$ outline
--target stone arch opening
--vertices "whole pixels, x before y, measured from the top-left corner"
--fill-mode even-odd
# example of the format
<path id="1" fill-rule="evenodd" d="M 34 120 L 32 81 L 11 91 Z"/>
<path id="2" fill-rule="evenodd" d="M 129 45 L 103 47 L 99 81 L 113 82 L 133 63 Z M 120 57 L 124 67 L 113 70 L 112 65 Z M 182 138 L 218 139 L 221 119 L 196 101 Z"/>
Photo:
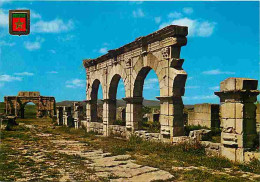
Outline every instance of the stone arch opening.
<path id="1" fill-rule="evenodd" d="M 150 132 L 157 133 L 161 132 L 160 131 L 160 123 L 159 118 L 160 106 L 154 107 L 149 106 L 145 106 L 143 103 L 145 90 L 151 90 L 151 92 L 155 92 L 152 90 L 157 88 L 154 84 L 158 84 L 158 90 L 159 88 L 159 80 L 157 75 L 154 70 L 151 67 L 147 66 L 141 69 L 137 75 L 134 85 L 133 96 L 140 102 L 135 104 L 140 105 L 141 105 L 141 109 L 136 109 L 135 111 L 135 115 L 139 116 L 139 118 L 141 118 L 138 123 L 138 130 L 146 130 Z M 148 79 L 147 77 L 149 73 L 156 75 L 156 77 L 150 78 L 149 79 L 151 80 L 147 80 Z M 147 82 L 148 82 L 146 86 L 148 88 L 144 88 L 146 80 Z M 155 110 L 157 115 L 155 117 L 154 115 Z M 152 101 L 148 101 L 148 97 L 146 102 L 150 102 Z M 160 92 L 159 90 L 159 94 L 160 96 Z"/>
<path id="2" fill-rule="evenodd" d="M 36 118 L 37 116 L 38 107 L 37 104 L 34 103 L 30 101 L 31 102 L 28 102 L 24 103 L 21 109 L 21 118 Z"/>
<path id="3" fill-rule="evenodd" d="M 98 98 L 103 96 L 100 92 L 100 90 L 102 94 L 102 87 L 99 80 L 97 79 L 93 82 L 92 86 L 91 95 L 91 121 L 94 122 L 103 122 L 103 110 L 101 102 L 99 105 L 98 100 Z"/>
<path id="4" fill-rule="evenodd" d="M 109 98 L 109 124 L 116 125 L 120 125 L 125 126 L 126 122 L 125 117 L 125 101 L 122 100 L 121 99 L 119 104 L 118 98 L 123 98 L 125 95 L 125 93 L 121 95 L 119 95 L 120 91 L 118 93 L 118 89 L 122 89 L 123 92 L 125 92 L 124 84 L 120 75 L 119 74 L 115 74 L 112 79 L 109 88 L 108 96 Z"/>

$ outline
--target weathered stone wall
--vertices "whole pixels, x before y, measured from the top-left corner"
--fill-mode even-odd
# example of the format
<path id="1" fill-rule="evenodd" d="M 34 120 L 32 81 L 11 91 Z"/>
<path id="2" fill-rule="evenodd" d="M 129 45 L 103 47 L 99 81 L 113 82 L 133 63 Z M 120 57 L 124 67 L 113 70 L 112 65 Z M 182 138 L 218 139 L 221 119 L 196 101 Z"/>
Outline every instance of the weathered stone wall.
<path id="1" fill-rule="evenodd" d="M 103 123 L 97 122 L 89 122 L 83 121 L 82 123 L 87 130 L 87 132 L 92 132 L 90 131 L 97 132 L 99 134 L 103 134 Z"/>
<path id="2" fill-rule="evenodd" d="M 112 135 L 116 136 L 120 136 L 124 138 L 126 137 L 126 126 L 114 125 L 109 125 L 109 133 Z"/>
<path id="3" fill-rule="evenodd" d="M 188 111 L 188 125 L 198 125 L 208 127 L 208 128 L 215 127 L 219 128 L 220 127 L 219 110 L 219 105 L 217 104 L 211 104 L 205 103 L 203 104 L 195 104 L 194 106 L 194 110 L 192 110 Z"/>

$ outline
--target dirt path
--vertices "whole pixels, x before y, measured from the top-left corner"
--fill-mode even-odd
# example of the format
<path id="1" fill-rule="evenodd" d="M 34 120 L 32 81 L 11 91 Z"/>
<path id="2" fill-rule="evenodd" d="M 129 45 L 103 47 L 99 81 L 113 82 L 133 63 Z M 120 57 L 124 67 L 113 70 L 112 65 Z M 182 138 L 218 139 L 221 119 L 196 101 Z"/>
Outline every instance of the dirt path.
<path id="1" fill-rule="evenodd" d="M 10 173 L 6 180 L 23 181 L 120 181 L 125 182 L 129 181 L 140 182 L 145 182 L 157 180 L 168 180 L 173 178 L 173 175 L 166 171 L 151 167 L 136 164 L 134 160 L 132 160 L 130 155 L 121 155 L 113 156 L 109 153 L 104 153 L 101 149 L 97 150 L 85 143 L 80 142 L 58 134 L 44 133 L 46 126 L 24 125 L 22 126 L 29 130 L 26 133 L 29 138 L 25 139 L 22 133 L 20 137 L 11 137 L 2 141 L 5 146 L 11 145 L 12 150 L 6 153 L 9 160 L 9 163 L 12 162 L 18 163 L 18 168 L 14 169 L 16 173 Z M 16 134 L 20 132 L 17 131 Z"/>

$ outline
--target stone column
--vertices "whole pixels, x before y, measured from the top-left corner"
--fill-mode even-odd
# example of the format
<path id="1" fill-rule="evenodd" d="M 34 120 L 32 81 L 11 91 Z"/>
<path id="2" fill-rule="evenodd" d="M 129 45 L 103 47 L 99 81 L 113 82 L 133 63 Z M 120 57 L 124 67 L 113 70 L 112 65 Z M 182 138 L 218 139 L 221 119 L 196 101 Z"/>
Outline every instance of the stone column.
<path id="1" fill-rule="evenodd" d="M 142 109 L 143 97 L 127 97 L 129 98 L 124 98 L 122 99 L 126 101 L 126 128 L 128 132 L 132 133 L 137 130 L 138 130 L 140 124 L 141 124 L 143 116 L 142 113 Z"/>
<path id="2" fill-rule="evenodd" d="M 63 107 L 57 107 L 57 124 L 59 125 L 63 125 Z"/>
<path id="3" fill-rule="evenodd" d="M 114 99 L 104 99 L 102 100 L 103 102 L 103 133 L 105 136 L 109 136 L 110 135 L 109 130 L 109 125 L 112 125 L 113 123 L 116 119 L 116 100 Z"/>
<path id="4" fill-rule="evenodd" d="M 171 96 L 164 96 L 160 97 L 156 97 L 160 102 L 160 119 L 161 128 L 160 133 L 164 139 L 161 140 L 166 141 L 171 141 L 171 138 L 177 136 L 182 136 L 184 133 L 183 113 L 183 108 L 184 108 L 181 96 L 177 97 Z"/>
<path id="5" fill-rule="evenodd" d="M 234 161 L 244 161 L 244 149 L 249 149 L 253 147 L 257 137 L 256 132 L 256 107 L 254 103 L 256 102 L 259 92 L 257 89 L 258 81 L 256 80 L 244 78 L 229 78 L 221 82 L 220 88 L 220 92 L 215 92 L 216 95 L 220 97 L 220 103 L 221 101 L 220 110 L 220 114 L 221 124 L 223 128 L 221 135 L 221 142 L 223 146 L 221 152 L 222 155 Z"/>

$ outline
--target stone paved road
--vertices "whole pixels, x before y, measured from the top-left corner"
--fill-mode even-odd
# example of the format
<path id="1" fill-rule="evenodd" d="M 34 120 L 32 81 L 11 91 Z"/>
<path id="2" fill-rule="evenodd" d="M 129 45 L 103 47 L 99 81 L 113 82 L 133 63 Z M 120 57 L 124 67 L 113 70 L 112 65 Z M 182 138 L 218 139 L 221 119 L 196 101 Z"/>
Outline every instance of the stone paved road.
<path id="1" fill-rule="evenodd" d="M 57 152 L 68 154 L 66 155 L 76 155 L 86 159 L 85 162 L 95 170 L 95 176 L 99 177 L 108 178 L 117 178 L 115 179 L 110 179 L 110 181 L 115 182 L 148 182 L 156 180 L 168 180 L 174 177 L 168 172 L 155 168 L 147 166 L 142 166 L 135 163 L 135 161 L 130 159 L 131 155 L 123 155 L 113 156 L 109 153 L 105 153 L 101 150 L 86 150 L 86 144 L 76 141 L 58 140 L 52 140 L 51 142 L 57 146 L 66 146 L 66 148 Z"/>

